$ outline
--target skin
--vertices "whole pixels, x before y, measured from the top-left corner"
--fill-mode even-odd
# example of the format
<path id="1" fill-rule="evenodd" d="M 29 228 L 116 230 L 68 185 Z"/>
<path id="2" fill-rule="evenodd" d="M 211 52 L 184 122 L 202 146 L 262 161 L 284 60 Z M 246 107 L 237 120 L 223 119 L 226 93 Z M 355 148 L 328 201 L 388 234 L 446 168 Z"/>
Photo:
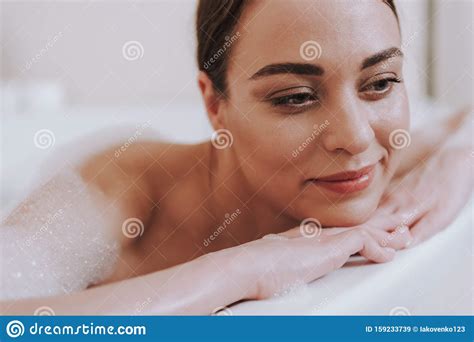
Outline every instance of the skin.
<path id="1" fill-rule="evenodd" d="M 382 263 L 392 260 L 396 249 L 403 249 L 412 241 L 411 226 L 419 242 L 446 226 L 467 200 L 466 190 L 459 196 L 449 181 L 440 191 L 456 200 L 438 228 L 429 230 L 425 221 L 440 204 L 424 203 L 423 209 L 407 221 L 401 218 L 414 204 L 406 201 L 411 195 L 393 189 L 420 184 L 414 191 L 421 199 L 440 176 L 450 180 L 454 172 L 460 188 L 472 189 L 472 178 L 461 161 L 470 148 L 463 140 L 455 157 L 447 158 L 453 148 L 433 149 L 458 131 L 463 115 L 456 116 L 455 125 L 438 124 L 431 134 L 413 134 L 412 148 L 397 150 L 390 147 L 389 136 L 394 129 L 409 129 L 409 108 L 404 84 L 386 80 L 402 78 L 402 56 L 393 56 L 361 70 L 364 61 L 380 52 L 400 45 L 400 35 L 395 17 L 388 7 L 380 1 L 362 2 L 352 9 L 342 3 L 325 1 L 309 7 L 310 1 L 256 1 L 245 9 L 238 29 L 245 34 L 234 44 L 228 74 L 228 96 L 223 98 L 215 92 L 207 75 L 201 71 L 198 82 L 211 123 L 215 129 L 228 129 L 232 134 L 234 143 L 230 148 L 216 149 L 210 141 L 195 145 L 179 145 L 156 142 L 135 143 L 119 158 L 114 157 L 116 146 L 78 163 L 74 170 L 80 176 L 93 204 L 86 213 L 66 212 L 71 217 L 101 217 L 101 225 L 110 240 L 122 245 L 117 262 L 111 275 L 81 291 L 67 295 L 1 302 L 2 314 L 30 313 L 46 303 L 58 314 L 132 314 L 136 303 L 147 302 L 139 314 L 209 314 L 217 308 L 240 300 L 269 298 L 295 283 L 308 283 L 342 266 L 352 254 L 358 253 L 370 261 Z M 375 176 L 369 187 L 356 193 L 339 194 L 308 184 L 307 179 L 328 176 L 343 171 L 359 169 L 370 164 L 375 164 Z M 323 49 L 321 57 L 311 63 L 324 69 L 323 76 L 282 74 L 252 78 L 261 68 L 273 63 L 307 63 L 300 56 L 300 45 L 307 40 L 317 40 Z M 3 224 L 15 225 L 19 216 L 29 217 L 28 204 L 40 202 L 45 189 L 39 187 Z M 288 95 L 288 87 L 293 87 L 291 94 L 303 93 L 304 106 L 294 98 L 292 106 L 272 106 L 266 96 L 277 91 L 279 97 Z M 125 237 L 120 227 L 131 216 L 144 222 L 145 234 L 134 239 Z M 291 154 L 319 124 L 327 120 L 331 123 L 295 159 Z M 300 223 L 305 218 L 316 218 L 325 228 L 314 237 L 303 236 Z M 227 216 L 238 209 L 241 214 L 207 245 L 203 241 L 213 235 Z M 317 90 L 318 100 L 308 104 L 308 92 Z M 30 227 L 16 225 L 20 233 L 31 234 Z M 267 20 L 252 20 L 253 15 L 265 12 Z M 442 168 L 443 172 L 432 172 L 434 166 Z"/>

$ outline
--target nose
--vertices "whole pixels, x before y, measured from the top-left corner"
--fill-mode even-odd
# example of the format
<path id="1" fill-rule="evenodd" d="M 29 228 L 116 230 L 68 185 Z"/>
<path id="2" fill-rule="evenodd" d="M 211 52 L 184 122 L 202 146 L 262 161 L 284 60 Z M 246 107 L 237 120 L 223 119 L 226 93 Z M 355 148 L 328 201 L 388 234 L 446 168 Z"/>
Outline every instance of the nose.
<path id="1" fill-rule="evenodd" d="M 331 152 L 344 150 L 352 155 L 360 154 L 367 149 L 373 140 L 375 136 L 374 132 L 370 124 L 367 108 L 361 103 L 359 99 L 349 99 L 347 97 L 341 106 L 339 101 L 339 109 L 335 111 L 330 121 L 334 122 L 334 125 L 330 124 L 327 129 L 323 134 L 322 139 L 322 143 L 325 149 Z"/>

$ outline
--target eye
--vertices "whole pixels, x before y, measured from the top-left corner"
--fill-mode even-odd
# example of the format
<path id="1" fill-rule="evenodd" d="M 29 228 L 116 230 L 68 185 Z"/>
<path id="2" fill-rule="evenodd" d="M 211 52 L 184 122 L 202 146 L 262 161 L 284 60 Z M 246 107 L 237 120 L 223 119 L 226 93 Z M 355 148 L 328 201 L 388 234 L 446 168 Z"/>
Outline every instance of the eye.
<path id="1" fill-rule="evenodd" d="M 319 101 L 313 89 L 308 87 L 298 87 L 291 92 L 287 91 L 291 89 L 284 90 L 273 93 L 273 95 L 278 94 L 287 93 L 282 96 L 274 96 L 268 100 L 272 106 L 281 108 L 286 109 L 304 109 L 308 107 L 312 106 L 318 103 Z M 306 89 L 306 91 L 302 91 L 302 89 Z"/>
<path id="2" fill-rule="evenodd" d="M 381 98 L 387 95 L 392 90 L 394 83 L 401 83 L 402 81 L 399 77 L 391 77 L 379 78 L 366 85 L 361 88 L 361 92 L 363 92 L 365 97 L 366 97 L 370 100 L 376 100 Z"/>
<path id="3" fill-rule="evenodd" d="M 318 100 L 313 96 L 315 95 L 308 93 L 297 93 L 299 94 L 294 94 L 275 98 L 271 100 L 273 105 L 282 105 L 299 106 L 306 105 Z"/>

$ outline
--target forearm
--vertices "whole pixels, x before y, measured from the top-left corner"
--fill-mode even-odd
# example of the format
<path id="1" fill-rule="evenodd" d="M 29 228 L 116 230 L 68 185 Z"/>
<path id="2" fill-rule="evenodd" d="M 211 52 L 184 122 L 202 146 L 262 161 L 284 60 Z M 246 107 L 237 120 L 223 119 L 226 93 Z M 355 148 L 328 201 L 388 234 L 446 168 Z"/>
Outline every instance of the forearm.
<path id="1" fill-rule="evenodd" d="M 86 315 L 92 314 L 103 315 L 142 315 L 165 314 L 210 314 L 218 307 L 228 305 L 239 300 L 247 298 L 253 298 L 255 291 L 255 285 L 240 262 L 235 262 L 236 250 L 230 249 L 201 257 L 187 263 L 161 271 L 134 278 L 89 289 L 67 295 L 1 302 L 0 307 L 2 315 L 32 315 L 37 308 L 45 305 L 52 308 L 56 315 L 65 315 L 69 314 Z"/>

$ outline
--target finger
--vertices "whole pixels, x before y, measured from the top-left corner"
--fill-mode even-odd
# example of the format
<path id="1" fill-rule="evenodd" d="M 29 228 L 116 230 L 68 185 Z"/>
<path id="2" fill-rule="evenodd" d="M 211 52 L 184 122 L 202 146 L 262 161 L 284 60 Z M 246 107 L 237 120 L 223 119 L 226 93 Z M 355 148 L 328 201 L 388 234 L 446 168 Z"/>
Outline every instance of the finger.
<path id="1" fill-rule="evenodd" d="M 396 230 L 405 225 L 410 227 L 424 215 L 425 215 L 428 209 L 423 206 L 410 206 L 410 207 L 399 209 L 396 213 L 388 215 L 377 215 L 373 217 L 365 223 L 359 226 L 370 230 L 375 229 L 382 230 L 388 232 L 392 232 Z"/>
<path id="2" fill-rule="evenodd" d="M 358 252 L 367 259 L 379 263 L 387 262 L 393 259 L 395 252 L 394 248 L 386 247 L 381 247 L 373 237 L 369 233 L 362 229 L 355 229 L 335 235 L 329 237 L 328 241 L 335 242 L 340 250 L 348 254 L 347 258 L 344 262 L 353 254 Z"/>
<path id="3" fill-rule="evenodd" d="M 428 239 L 449 225 L 455 215 L 438 210 L 434 209 L 420 219 L 410 230 L 413 237 L 412 247 Z"/>
<path id="4" fill-rule="evenodd" d="M 413 238 L 411 234 L 408 226 L 402 224 L 402 225 L 397 226 L 397 228 L 390 232 L 385 231 L 378 229 L 369 229 L 367 230 L 377 241 L 381 247 L 388 247 L 392 248 L 396 250 L 400 250 L 406 248 L 413 242 Z"/>

